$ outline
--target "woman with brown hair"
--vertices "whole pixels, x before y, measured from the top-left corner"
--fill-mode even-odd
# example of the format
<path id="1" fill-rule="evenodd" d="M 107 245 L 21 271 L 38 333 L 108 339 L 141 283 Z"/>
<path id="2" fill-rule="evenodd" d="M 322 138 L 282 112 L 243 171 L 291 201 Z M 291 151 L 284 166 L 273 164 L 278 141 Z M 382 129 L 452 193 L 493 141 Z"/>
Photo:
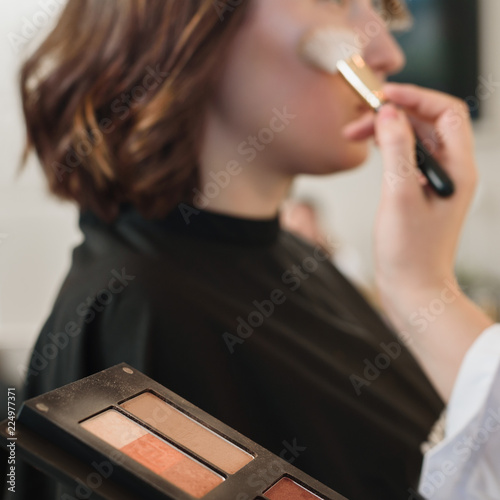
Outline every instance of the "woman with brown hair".
<path id="1" fill-rule="evenodd" d="M 354 29 L 362 43 L 366 61 L 382 79 L 404 66 L 404 56 L 387 30 L 387 20 L 405 12 L 399 2 L 382 2 L 382 13 L 368 0 L 85 0 L 70 0 L 57 26 L 22 68 L 22 96 L 30 150 L 35 149 L 54 195 L 77 202 L 81 209 L 80 226 L 86 239 L 73 253 L 73 264 L 35 347 L 27 375 L 26 398 L 45 392 L 125 360 L 162 384 L 351 499 L 405 499 L 417 484 L 422 458 L 420 447 L 442 410 L 447 388 L 437 393 L 408 349 L 328 260 L 322 248 L 312 246 L 281 229 L 277 212 L 296 175 L 304 173 L 322 175 L 358 167 L 366 158 L 376 119 L 338 75 L 328 76 L 304 64 L 297 55 L 297 42 L 306 30 L 329 25 Z M 19 483 L 25 490 L 15 498 L 61 498 L 62 487 L 46 481 L 31 470 Z M 379 26 L 376 36 L 365 35 L 368 26 Z"/>

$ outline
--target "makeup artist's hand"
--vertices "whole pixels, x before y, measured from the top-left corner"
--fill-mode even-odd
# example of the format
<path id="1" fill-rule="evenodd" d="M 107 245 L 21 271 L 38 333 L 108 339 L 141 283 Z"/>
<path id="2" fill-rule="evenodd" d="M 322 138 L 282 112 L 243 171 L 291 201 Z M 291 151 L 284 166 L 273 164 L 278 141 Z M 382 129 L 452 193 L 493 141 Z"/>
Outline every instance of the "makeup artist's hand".
<path id="1" fill-rule="evenodd" d="M 442 93 L 409 85 L 387 84 L 384 89 L 388 99 L 402 109 L 390 104 L 383 107 L 376 118 L 375 127 L 376 138 L 382 153 L 384 165 L 384 175 L 383 190 L 376 235 L 377 271 L 383 283 L 413 287 L 439 287 L 445 279 L 452 279 L 456 247 L 464 220 L 475 190 L 476 178 L 473 138 L 468 109 L 462 101 Z M 457 192 L 450 198 L 441 198 L 422 185 L 426 182 L 417 168 L 415 158 L 414 134 L 407 116 L 411 116 L 413 125 L 430 150 L 455 182 Z"/>
<path id="2" fill-rule="evenodd" d="M 448 399 L 461 362 L 467 350 L 480 333 L 492 322 L 467 299 L 457 286 L 454 271 L 455 254 L 462 227 L 474 193 L 477 177 L 472 130 L 467 107 L 462 101 L 442 93 L 410 85 L 386 84 L 383 92 L 392 103 L 382 107 L 375 120 L 375 135 L 382 154 L 384 166 L 384 178 L 375 234 L 376 279 L 384 306 L 396 328 L 410 334 L 412 349 L 443 397 Z M 426 145 L 454 181 L 457 191 L 449 198 L 439 198 L 428 186 L 416 167 L 414 134 L 410 122 Z"/>

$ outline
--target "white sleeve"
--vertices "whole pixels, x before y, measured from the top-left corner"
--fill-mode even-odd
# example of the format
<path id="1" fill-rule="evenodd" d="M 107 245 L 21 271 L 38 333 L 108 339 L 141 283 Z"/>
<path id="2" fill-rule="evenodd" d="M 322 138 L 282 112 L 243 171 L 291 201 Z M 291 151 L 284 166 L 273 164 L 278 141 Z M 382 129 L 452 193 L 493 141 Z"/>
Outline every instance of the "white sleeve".
<path id="1" fill-rule="evenodd" d="M 425 498 L 431 500 L 500 500 L 500 324 L 496 324 L 484 331 L 469 349 L 462 363 L 448 406 L 445 439 L 425 454 L 419 488 L 420 494 Z"/>

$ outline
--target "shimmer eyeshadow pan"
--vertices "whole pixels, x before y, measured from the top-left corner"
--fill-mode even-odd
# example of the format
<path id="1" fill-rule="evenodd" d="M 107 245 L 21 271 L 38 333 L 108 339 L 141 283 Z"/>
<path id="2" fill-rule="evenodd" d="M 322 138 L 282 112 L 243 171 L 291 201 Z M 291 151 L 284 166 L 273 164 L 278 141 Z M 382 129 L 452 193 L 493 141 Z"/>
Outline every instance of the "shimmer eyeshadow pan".
<path id="1" fill-rule="evenodd" d="M 238 447 L 181 412 L 151 393 L 144 393 L 120 405 L 126 410 L 181 445 L 185 446 L 224 471 L 230 474 L 234 474 L 251 461 L 254 457 Z"/>
<path id="2" fill-rule="evenodd" d="M 0 422 L 0 444 L 6 447 L 15 439 L 17 455 L 61 484 L 64 494 L 60 497 L 69 499 L 114 500 L 340 500 L 344 498 L 288 463 L 128 365 L 124 363 L 24 402 L 17 417 L 15 436 L 10 435 L 8 421 Z"/>

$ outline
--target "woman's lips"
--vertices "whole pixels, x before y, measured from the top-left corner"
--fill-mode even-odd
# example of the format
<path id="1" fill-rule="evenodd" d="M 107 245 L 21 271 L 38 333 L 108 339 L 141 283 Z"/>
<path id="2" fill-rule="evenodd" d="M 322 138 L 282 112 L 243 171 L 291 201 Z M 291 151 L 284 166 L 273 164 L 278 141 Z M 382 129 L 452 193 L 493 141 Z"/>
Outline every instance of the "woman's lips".
<path id="1" fill-rule="evenodd" d="M 345 139 L 352 141 L 360 141 L 365 140 L 373 136 L 375 132 L 375 113 L 372 109 L 362 106 L 360 108 L 361 116 L 352 121 L 343 128 L 342 134 Z"/>

